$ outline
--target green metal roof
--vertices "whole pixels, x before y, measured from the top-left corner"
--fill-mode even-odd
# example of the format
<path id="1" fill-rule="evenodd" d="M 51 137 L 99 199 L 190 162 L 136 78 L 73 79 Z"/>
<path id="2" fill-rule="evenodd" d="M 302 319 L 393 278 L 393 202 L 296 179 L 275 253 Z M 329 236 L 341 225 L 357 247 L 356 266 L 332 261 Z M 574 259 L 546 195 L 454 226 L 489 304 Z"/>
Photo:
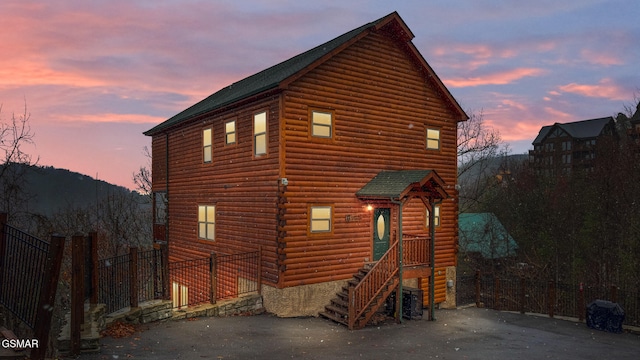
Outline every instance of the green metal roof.
<path id="1" fill-rule="evenodd" d="M 497 217 L 492 213 L 464 213 L 459 215 L 459 244 L 461 252 L 474 253 L 480 253 L 484 259 L 492 259 L 503 258 L 509 256 L 514 256 L 518 246 L 515 241 L 504 227 Z"/>
<path id="2" fill-rule="evenodd" d="M 399 171 L 383 171 L 379 173 L 356 193 L 356 197 L 370 199 L 382 199 L 401 200 L 410 190 L 416 186 L 423 186 L 430 182 L 434 183 L 440 192 L 439 198 L 444 198 L 448 196 L 442 187 L 444 183 L 434 170 L 401 170 Z"/>
<path id="3" fill-rule="evenodd" d="M 208 97 L 143 133 L 147 135 L 152 135 L 172 126 L 194 117 L 225 106 L 268 90 L 275 89 L 285 80 L 308 67 L 325 56 L 369 29 L 382 23 L 392 16 L 398 16 L 396 12 L 372 22 L 365 24 L 334 39 L 276 65 L 241 80 L 216 92 Z"/>
<path id="4" fill-rule="evenodd" d="M 416 57 L 425 69 L 425 72 L 451 104 L 453 109 L 459 114 L 461 121 L 469 118 L 448 90 L 415 48 L 410 41 L 414 36 L 396 11 L 386 16 L 361 26 L 325 43 L 260 72 L 243 79 L 218 91 L 149 130 L 144 132 L 145 135 L 151 136 L 193 118 L 249 98 L 256 95 L 284 86 L 289 79 L 293 79 L 309 70 L 326 59 L 333 53 L 348 45 L 362 36 L 366 36 L 371 29 L 379 29 L 390 25 L 396 39 L 409 43 L 410 51 L 414 52 Z"/>

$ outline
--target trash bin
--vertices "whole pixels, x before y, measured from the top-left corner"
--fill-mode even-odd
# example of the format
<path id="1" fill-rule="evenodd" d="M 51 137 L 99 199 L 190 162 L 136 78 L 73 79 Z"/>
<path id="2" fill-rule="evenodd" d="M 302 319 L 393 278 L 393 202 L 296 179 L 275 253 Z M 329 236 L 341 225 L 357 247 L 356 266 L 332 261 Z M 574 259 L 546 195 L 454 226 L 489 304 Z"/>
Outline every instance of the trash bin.
<path id="1" fill-rule="evenodd" d="M 622 333 L 622 326 L 625 316 L 624 310 L 622 308 L 619 304 L 613 302 L 602 300 L 595 300 L 587 306 L 586 313 L 586 322 L 588 327 L 599 330 L 616 333 Z"/>
<path id="2" fill-rule="evenodd" d="M 403 317 L 412 320 L 418 320 L 422 319 L 423 313 L 423 290 L 409 287 L 403 287 L 403 300 L 402 309 Z M 385 315 L 393 316 L 395 312 L 395 291 L 389 297 L 385 305 Z"/>

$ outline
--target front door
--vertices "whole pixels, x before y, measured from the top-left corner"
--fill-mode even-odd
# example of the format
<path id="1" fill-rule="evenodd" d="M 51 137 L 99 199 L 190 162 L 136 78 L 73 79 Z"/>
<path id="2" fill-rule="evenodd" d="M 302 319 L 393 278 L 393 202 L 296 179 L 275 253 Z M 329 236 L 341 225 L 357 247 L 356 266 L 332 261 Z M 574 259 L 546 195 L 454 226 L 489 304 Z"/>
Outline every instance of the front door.
<path id="1" fill-rule="evenodd" d="M 390 208 L 376 208 L 374 211 L 373 228 L 374 226 L 373 237 L 373 260 L 376 261 L 380 259 L 389 248 L 390 232 Z"/>

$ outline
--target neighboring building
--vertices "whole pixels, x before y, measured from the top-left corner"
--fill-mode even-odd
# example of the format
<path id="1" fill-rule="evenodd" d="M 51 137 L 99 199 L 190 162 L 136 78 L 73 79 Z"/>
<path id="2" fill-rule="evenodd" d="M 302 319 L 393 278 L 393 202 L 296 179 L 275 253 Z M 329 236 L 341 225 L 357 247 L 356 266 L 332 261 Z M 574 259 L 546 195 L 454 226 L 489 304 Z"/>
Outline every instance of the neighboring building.
<path id="1" fill-rule="evenodd" d="M 627 133 L 630 138 L 634 140 L 636 144 L 640 143 L 640 101 L 636 106 L 636 110 L 634 114 L 629 118 L 625 114 L 619 113 L 616 119 L 620 123 L 624 123 L 627 128 Z"/>
<path id="2" fill-rule="evenodd" d="M 592 171 L 595 163 L 597 145 L 602 139 L 615 134 L 615 121 L 612 117 L 601 118 L 568 123 L 558 123 L 542 127 L 537 137 L 533 142 L 534 149 L 529 151 L 531 163 L 539 174 L 551 176 L 556 176 L 570 173 L 577 170 L 586 171 Z"/>
<path id="3" fill-rule="evenodd" d="M 230 253 L 253 251 L 260 245 L 263 253 L 262 293 L 266 310 L 282 316 L 317 315 L 341 287 L 368 263 L 385 261 L 398 242 L 404 246 L 404 263 L 414 265 L 403 272 L 391 272 L 390 288 L 399 288 L 399 273 L 410 285 L 424 289 L 426 306 L 430 290 L 436 304 L 446 301 L 446 276 L 455 278 L 457 240 L 456 141 L 457 123 L 468 117 L 412 43 L 413 35 L 398 14 L 394 12 L 283 62 L 230 85 L 144 133 L 152 138 L 154 197 L 156 201 L 155 239 L 168 241 L 170 259 L 179 260 L 208 256 L 211 252 Z M 435 224 L 435 264 L 428 260 L 430 224 Z M 406 251 L 417 250 L 423 261 L 412 261 Z"/>
<path id="4" fill-rule="evenodd" d="M 459 240 L 460 252 L 466 256 L 472 257 L 476 260 L 493 260 L 515 256 L 518 245 L 497 217 L 492 213 L 463 213 L 459 215 Z"/>

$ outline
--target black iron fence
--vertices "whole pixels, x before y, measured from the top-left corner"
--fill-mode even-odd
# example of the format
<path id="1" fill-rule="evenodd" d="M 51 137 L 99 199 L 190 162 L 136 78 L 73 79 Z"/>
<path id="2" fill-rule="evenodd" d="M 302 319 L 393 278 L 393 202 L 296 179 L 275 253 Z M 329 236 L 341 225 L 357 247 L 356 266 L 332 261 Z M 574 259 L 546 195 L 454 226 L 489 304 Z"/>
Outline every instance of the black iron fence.
<path id="1" fill-rule="evenodd" d="M 43 359 L 48 349 L 50 331 L 65 241 L 64 237 L 52 235 L 49 242 L 42 240 L 11 226 L 7 222 L 9 216 L 5 213 L 0 213 L 0 303 L 20 322 L 24 324 L 33 331 L 32 336 L 37 339 L 41 345 L 30 352 L 31 359 Z"/>
<path id="2" fill-rule="evenodd" d="M 234 298 L 247 293 L 260 292 L 261 280 L 261 250 L 253 252 L 220 255 L 213 253 L 208 257 L 173 262 L 169 262 L 169 274 L 171 281 L 171 291 L 174 307 L 180 307 L 206 303 L 214 303 L 219 300 Z"/>
<path id="3" fill-rule="evenodd" d="M 98 275 L 98 289 L 97 302 L 106 304 L 106 312 L 111 313 L 127 307 L 135 307 L 140 302 L 155 299 L 172 299 L 175 307 L 190 306 L 205 303 L 214 303 L 218 300 L 234 298 L 247 293 L 260 292 L 261 276 L 261 251 L 220 255 L 213 253 L 209 257 L 167 262 L 167 247 L 163 246 L 149 251 L 139 252 L 134 247 L 128 254 L 100 260 L 97 267 Z"/>
<path id="4" fill-rule="evenodd" d="M 476 276 L 459 277 L 457 287 L 457 299 L 458 305 L 475 303 L 476 305 L 499 310 L 526 312 L 546 314 L 550 316 L 562 316 L 573 317 L 583 320 L 586 314 L 586 307 L 595 300 L 606 300 L 618 303 L 625 312 L 625 325 L 640 326 L 640 292 L 636 289 L 621 289 L 615 286 L 592 286 L 582 283 L 574 284 L 558 283 L 554 281 L 535 281 L 530 279 L 518 278 L 497 277 L 489 274 L 476 274 Z"/>
<path id="5" fill-rule="evenodd" d="M 128 307 L 137 307 L 139 302 L 163 298 L 167 290 L 164 282 L 163 257 L 161 248 L 138 252 L 136 248 L 132 248 L 129 253 L 111 258 L 100 260 L 98 266 L 98 303 L 106 303 L 106 312 L 110 313 Z"/>
<path id="6" fill-rule="evenodd" d="M 3 257 L 0 261 L 3 270 L 0 274 L 0 302 L 24 323 L 33 329 L 35 325 L 40 290 L 46 274 L 43 273 L 49 250 L 49 243 L 21 231 L 8 225 L 4 225 L 4 232 Z"/>

